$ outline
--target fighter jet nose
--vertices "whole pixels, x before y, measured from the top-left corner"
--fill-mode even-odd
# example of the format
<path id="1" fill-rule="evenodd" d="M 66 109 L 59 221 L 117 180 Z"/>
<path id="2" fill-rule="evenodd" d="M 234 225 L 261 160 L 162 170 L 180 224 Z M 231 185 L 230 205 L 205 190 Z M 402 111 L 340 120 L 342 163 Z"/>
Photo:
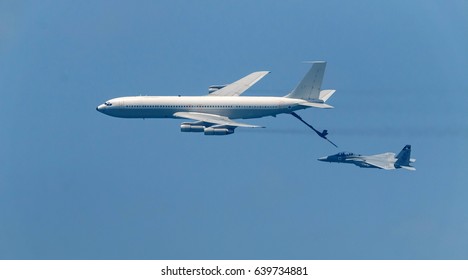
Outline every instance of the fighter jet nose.
<path id="1" fill-rule="evenodd" d="M 328 157 L 320 157 L 322 158 L 318 158 L 317 160 L 322 161 L 327 161 Z"/>

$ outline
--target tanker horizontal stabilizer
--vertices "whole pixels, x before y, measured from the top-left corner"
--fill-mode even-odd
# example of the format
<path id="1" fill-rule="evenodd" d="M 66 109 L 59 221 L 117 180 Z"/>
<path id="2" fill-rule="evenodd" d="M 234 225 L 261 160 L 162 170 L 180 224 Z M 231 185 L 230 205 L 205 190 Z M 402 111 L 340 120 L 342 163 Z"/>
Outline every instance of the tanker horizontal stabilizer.
<path id="1" fill-rule="evenodd" d="M 312 102 L 301 102 L 300 105 L 304 106 L 317 108 L 324 109 L 330 109 L 335 108 L 332 106 L 324 103 Z"/>

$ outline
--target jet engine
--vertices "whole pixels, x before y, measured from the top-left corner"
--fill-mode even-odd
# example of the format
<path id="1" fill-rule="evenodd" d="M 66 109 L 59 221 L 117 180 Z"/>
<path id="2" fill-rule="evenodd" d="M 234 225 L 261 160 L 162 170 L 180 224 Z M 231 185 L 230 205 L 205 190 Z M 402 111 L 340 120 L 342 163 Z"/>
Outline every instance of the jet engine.
<path id="1" fill-rule="evenodd" d="M 207 135 L 226 135 L 234 133 L 234 129 L 224 128 L 217 128 L 209 127 L 204 129 L 204 134 Z"/>
<path id="2" fill-rule="evenodd" d="M 209 85 L 208 92 L 210 94 L 220 89 L 225 87 L 227 85 L 211 85 L 210 87 Z"/>
<path id="3" fill-rule="evenodd" d="M 182 123 L 180 127 L 181 128 L 181 132 L 204 132 L 205 128 L 205 126 L 201 125 L 198 124 L 198 125 L 187 123 Z"/>

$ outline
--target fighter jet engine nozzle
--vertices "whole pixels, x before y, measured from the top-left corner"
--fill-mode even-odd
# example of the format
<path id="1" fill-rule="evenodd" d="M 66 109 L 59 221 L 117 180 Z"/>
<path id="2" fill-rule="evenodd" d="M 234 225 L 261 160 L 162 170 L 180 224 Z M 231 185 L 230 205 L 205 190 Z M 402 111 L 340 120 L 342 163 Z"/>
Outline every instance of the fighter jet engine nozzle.
<path id="1" fill-rule="evenodd" d="M 204 129 L 204 134 L 207 135 L 226 135 L 234 133 L 234 131 L 233 129 L 223 128 L 215 128 L 209 127 Z"/>
<path id="2" fill-rule="evenodd" d="M 205 128 L 203 125 L 194 125 L 190 124 L 184 123 L 180 125 L 181 131 L 182 132 L 204 132 Z"/>

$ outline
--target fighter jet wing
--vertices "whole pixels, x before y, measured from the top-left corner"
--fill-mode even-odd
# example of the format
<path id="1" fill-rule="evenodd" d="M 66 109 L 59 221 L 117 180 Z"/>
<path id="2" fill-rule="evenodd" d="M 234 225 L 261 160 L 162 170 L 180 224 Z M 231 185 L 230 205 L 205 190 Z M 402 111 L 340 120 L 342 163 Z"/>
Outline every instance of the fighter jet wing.
<path id="1" fill-rule="evenodd" d="M 226 126 L 238 127 L 261 128 L 265 128 L 262 126 L 253 125 L 242 123 L 240 123 L 232 120 L 224 116 L 217 115 L 213 114 L 202 113 L 196 112 L 178 112 L 173 115 L 176 117 L 196 120 L 217 125 Z"/>
<path id="2" fill-rule="evenodd" d="M 210 96 L 238 96 L 240 95 L 270 72 L 268 71 L 261 71 L 257 72 L 254 72 L 218 90 L 217 90 L 210 94 Z"/>
<path id="3" fill-rule="evenodd" d="M 377 158 L 353 158 L 349 160 L 355 161 L 359 161 L 365 163 L 369 165 L 374 166 L 381 169 L 390 170 L 395 169 L 394 164 L 391 163 L 385 160 L 384 160 Z"/>

